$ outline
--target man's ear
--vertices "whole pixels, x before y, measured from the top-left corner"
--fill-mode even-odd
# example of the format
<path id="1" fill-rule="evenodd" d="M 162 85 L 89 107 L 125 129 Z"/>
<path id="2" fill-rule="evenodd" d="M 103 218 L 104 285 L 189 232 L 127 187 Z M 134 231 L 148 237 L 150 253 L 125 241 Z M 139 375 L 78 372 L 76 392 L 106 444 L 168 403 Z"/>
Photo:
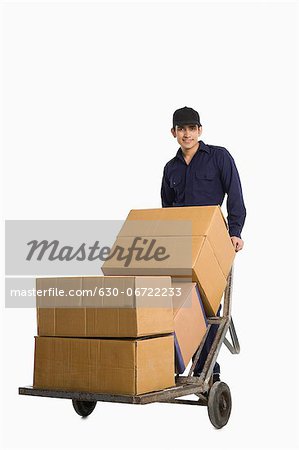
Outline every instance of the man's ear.
<path id="1" fill-rule="evenodd" d="M 171 132 L 174 138 L 175 136 L 176 138 L 176 132 L 174 128 L 171 128 Z"/>
<path id="2" fill-rule="evenodd" d="M 199 132 L 198 136 L 201 136 L 202 132 L 202 126 L 199 126 Z"/>

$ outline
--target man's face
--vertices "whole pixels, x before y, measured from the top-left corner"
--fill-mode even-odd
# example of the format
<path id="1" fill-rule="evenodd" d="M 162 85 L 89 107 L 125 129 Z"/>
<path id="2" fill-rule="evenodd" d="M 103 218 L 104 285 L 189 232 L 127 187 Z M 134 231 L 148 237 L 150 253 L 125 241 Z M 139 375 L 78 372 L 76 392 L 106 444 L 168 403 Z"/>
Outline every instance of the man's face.
<path id="1" fill-rule="evenodd" d="M 176 137 L 178 142 L 183 150 L 190 150 L 194 147 L 197 146 L 199 136 L 200 136 L 202 131 L 202 127 L 197 126 L 199 125 L 188 124 L 188 125 L 181 126 L 177 126 L 171 130 L 172 133 L 174 137 Z"/>

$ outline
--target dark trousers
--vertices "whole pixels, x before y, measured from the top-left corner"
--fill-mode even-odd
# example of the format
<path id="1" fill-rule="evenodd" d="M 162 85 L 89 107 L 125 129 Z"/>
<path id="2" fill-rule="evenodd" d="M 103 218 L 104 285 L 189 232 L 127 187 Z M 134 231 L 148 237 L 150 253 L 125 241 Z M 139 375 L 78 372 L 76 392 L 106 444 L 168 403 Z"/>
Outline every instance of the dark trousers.
<path id="1" fill-rule="evenodd" d="M 206 340 L 197 363 L 194 370 L 194 374 L 197 375 L 201 373 L 203 369 L 205 362 L 211 347 L 217 332 L 219 325 L 212 325 L 207 336 Z M 213 373 L 217 373 L 220 374 L 220 365 L 216 362 L 213 369 Z M 219 317 L 222 306 L 221 304 L 217 312 L 217 316 Z M 194 360 L 195 354 L 192 358 L 192 362 Z"/>

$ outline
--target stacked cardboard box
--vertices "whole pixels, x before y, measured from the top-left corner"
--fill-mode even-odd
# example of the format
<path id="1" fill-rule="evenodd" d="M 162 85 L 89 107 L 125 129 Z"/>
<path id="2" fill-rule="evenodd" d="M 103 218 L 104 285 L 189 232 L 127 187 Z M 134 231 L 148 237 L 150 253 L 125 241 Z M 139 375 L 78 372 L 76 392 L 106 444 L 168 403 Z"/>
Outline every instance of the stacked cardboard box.
<path id="1" fill-rule="evenodd" d="M 125 276 L 84 276 L 81 277 L 40 278 L 36 280 L 36 289 L 46 294 L 37 297 L 37 312 L 38 336 L 97 337 L 134 338 L 173 332 L 172 295 L 152 297 L 147 289 L 151 288 L 160 291 L 164 289 L 169 293 L 171 286 L 171 277 Z M 71 294 L 78 293 L 74 296 L 61 296 L 49 294 L 49 287 Z M 135 293 L 141 292 L 145 290 L 145 295 L 136 295 Z"/>
<path id="2" fill-rule="evenodd" d="M 174 385 L 174 372 L 182 374 L 207 330 L 206 315 L 216 315 L 235 254 L 220 207 L 188 207 L 146 210 L 132 210 L 120 232 L 112 249 L 112 255 L 118 248 L 129 249 L 138 240 L 144 243 L 151 242 L 167 250 L 168 258 L 132 258 L 129 264 L 117 257 L 117 253 L 105 262 L 102 269 L 105 276 L 48 278 L 37 279 L 37 289 L 46 292 L 49 287 L 58 289 L 79 291 L 89 289 L 94 292 L 102 290 L 105 294 L 88 297 L 81 295 L 66 298 L 48 294 L 37 297 L 38 336 L 35 343 L 35 358 L 34 383 L 36 387 L 129 394 L 138 394 L 166 388 Z M 150 296 L 149 289 L 167 290 L 168 295 Z M 127 295 L 129 289 L 133 292 L 144 287 L 147 295 Z M 117 295 L 106 295 L 106 288 L 117 289 Z"/>
<path id="3" fill-rule="evenodd" d="M 133 293 L 149 287 L 160 290 L 169 290 L 171 283 L 170 277 L 98 277 L 77 277 L 43 278 L 37 279 L 36 289 L 46 294 L 37 297 L 37 313 L 38 335 L 35 339 L 34 387 L 40 388 L 74 390 L 123 394 L 138 394 L 163 389 L 174 385 L 174 345 L 172 296 L 160 297 L 160 304 L 154 304 L 148 295 L 137 296 Z M 53 290 L 64 292 L 67 296 L 52 295 Z M 99 295 L 83 296 L 88 291 Z M 111 289 L 114 289 L 114 295 L 109 295 Z M 68 296 L 77 292 L 79 295 Z"/>

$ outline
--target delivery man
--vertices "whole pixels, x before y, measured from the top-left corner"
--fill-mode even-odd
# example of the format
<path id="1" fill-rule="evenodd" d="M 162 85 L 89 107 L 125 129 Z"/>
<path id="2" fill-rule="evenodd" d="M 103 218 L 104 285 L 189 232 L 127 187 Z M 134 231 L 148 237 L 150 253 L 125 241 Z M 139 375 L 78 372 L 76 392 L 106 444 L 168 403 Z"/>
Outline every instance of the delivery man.
<path id="1" fill-rule="evenodd" d="M 226 193 L 227 195 L 228 230 L 236 253 L 243 248 L 244 243 L 241 237 L 241 232 L 245 221 L 246 213 L 239 174 L 233 158 L 227 150 L 223 147 L 208 145 L 199 139 L 202 133 L 202 127 L 198 112 L 189 107 L 184 107 L 175 111 L 173 115 L 173 126 L 170 132 L 180 145 L 175 157 L 170 160 L 164 168 L 161 191 L 162 207 L 169 207 L 222 205 Z M 216 333 L 218 326 L 212 325 L 200 358 L 195 368 L 194 375 L 200 376 L 208 353 Z M 220 380 L 220 365 L 216 362 L 213 372 L 213 382 Z M 221 305 L 217 314 L 220 314 Z"/>

